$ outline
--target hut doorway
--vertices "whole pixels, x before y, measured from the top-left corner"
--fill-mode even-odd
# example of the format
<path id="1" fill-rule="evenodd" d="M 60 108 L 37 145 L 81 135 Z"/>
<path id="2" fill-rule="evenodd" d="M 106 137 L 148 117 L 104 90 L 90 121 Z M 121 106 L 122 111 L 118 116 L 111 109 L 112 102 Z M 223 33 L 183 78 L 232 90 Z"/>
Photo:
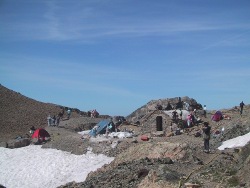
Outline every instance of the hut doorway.
<path id="1" fill-rule="evenodd" d="M 157 116 L 156 119 L 156 130 L 159 131 L 163 131 L 162 124 L 162 116 Z"/>

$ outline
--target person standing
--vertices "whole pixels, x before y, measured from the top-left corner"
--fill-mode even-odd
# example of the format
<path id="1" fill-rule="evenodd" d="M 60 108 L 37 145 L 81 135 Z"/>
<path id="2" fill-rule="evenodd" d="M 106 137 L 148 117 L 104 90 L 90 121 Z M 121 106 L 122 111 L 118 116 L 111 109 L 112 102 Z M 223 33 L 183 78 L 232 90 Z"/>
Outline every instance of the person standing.
<path id="1" fill-rule="evenodd" d="M 71 114 L 71 110 L 69 108 L 67 111 L 67 118 L 70 119 Z"/>
<path id="2" fill-rule="evenodd" d="M 210 150 L 209 145 L 210 135 L 211 127 L 210 127 L 208 122 L 204 122 L 204 126 L 202 130 L 203 130 L 203 134 L 204 146 L 204 151 L 205 153 L 209 153 Z"/>
<path id="3" fill-rule="evenodd" d="M 178 114 L 175 109 L 172 113 L 172 117 L 175 122 L 177 119 L 177 114 Z"/>
<path id="4" fill-rule="evenodd" d="M 190 128 L 192 124 L 192 118 L 190 113 L 187 117 L 187 124 L 188 128 Z"/>
<path id="5" fill-rule="evenodd" d="M 183 116 L 182 110 L 181 108 L 180 111 L 180 118 L 182 121 L 182 114 Z"/>
<path id="6" fill-rule="evenodd" d="M 245 105 L 243 101 L 240 103 L 240 115 L 242 116 L 243 109 L 244 105 Z"/>
<path id="7" fill-rule="evenodd" d="M 59 126 L 60 120 L 60 115 L 58 114 L 56 118 L 56 126 Z"/>
<path id="8" fill-rule="evenodd" d="M 207 109 L 205 104 L 203 108 L 204 116 L 206 119 L 206 111 Z"/>
<path id="9" fill-rule="evenodd" d="M 56 116 L 54 115 L 52 119 L 52 125 L 55 126 L 56 124 Z"/>
<path id="10" fill-rule="evenodd" d="M 184 102 L 185 108 L 188 112 L 189 110 L 190 105 L 186 102 Z"/>
<path id="11" fill-rule="evenodd" d="M 196 123 L 196 119 L 193 113 L 191 113 L 191 124 L 192 122 L 191 126 L 194 126 Z"/>
<path id="12" fill-rule="evenodd" d="M 49 114 L 47 118 L 48 126 L 51 126 L 52 124 L 52 119 L 50 115 Z"/>

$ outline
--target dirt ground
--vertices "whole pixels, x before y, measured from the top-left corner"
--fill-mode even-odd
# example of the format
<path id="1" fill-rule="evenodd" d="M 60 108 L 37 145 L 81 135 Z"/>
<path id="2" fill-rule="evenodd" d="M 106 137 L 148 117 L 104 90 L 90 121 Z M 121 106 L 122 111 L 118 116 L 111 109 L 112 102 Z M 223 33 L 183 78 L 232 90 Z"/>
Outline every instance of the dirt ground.
<path id="1" fill-rule="evenodd" d="M 102 153 L 106 155 L 115 157 L 115 160 L 109 165 L 105 166 L 97 171 L 90 174 L 85 182 L 79 183 L 70 183 L 61 187 L 90 187 L 96 185 L 93 187 L 185 187 L 185 183 L 191 183 L 199 185 L 206 188 L 215 187 L 250 187 L 250 182 L 248 178 L 249 174 L 249 170 L 245 165 L 249 166 L 250 156 L 249 144 L 240 150 L 228 149 L 220 152 L 217 148 L 225 140 L 248 133 L 250 129 L 250 119 L 247 114 L 250 112 L 250 106 L 246 106 L 245 113 L 241 117 L 237 110 L 231 109 L 222 112 L 232 118 L 229 120 L 222 120 L 218 122 L 211 122 L 210 117 L 206 119 L 210 124 L 212 128 L 212 133 L 225 127 L 224 136 L 213 135 L 210 141 L 211 151 L 209 154 L 203 152 L 203 141 L 202 137 L 194 137 L 195 133 L 201 129 L 202 125 L 196 126 L 186 130 L 180 135 L 167 137 L 167 136 L 156 137 L 149 135 L 149 141 L 141 141 L 141 126 L 129 125 L 123 125 L 119 128 L 134 131 L 135 135 L 133 138 L 120 139 L 119 142 L 115 139 L 106 142 L 92 143 L 87 139 L 82 140 L 80 136 L 74 132 L 68 133 L 69 129 L 64 133 L 65 129 L 59 128 L 52 128 L 48 131 L 53 132 L 52 141 L 46 145 L 59 149 L 70 151 L 71 148 L 72 153 L 79 154 L 86 152 L 86 147 L 91 146 L 96 153 Z M 175 176 L 173 181 L 168 178 L 170 172 Z M 113 142 L 118 142 L 115 148 L 111 147 Z M 143 179 L 139 174 L 143 172 L 145 173 Z M 106 182 L 107 174 L 109 177 L 109 183 Z M 165 162 L 169 160 L 173 161 L 170 164 Z M 135 177 L 130 174 L 137 174 Z"/>

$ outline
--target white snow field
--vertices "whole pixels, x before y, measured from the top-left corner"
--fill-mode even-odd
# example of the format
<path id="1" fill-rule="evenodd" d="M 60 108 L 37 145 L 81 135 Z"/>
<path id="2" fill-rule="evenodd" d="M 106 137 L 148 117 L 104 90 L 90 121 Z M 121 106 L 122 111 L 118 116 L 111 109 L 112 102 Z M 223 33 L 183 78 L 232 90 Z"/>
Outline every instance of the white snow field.
<path id="1" fill-rule="evenodd" d="M 245 135 L 234 138 L 226 141 L 222 143 L 223 144 L 219 147 L 218 148 L 219 150 L 223 150 L 227 148 L 232 148 L 241 147 L 245 146 L 249 141 L 250 143 L 250 132 L 246 134 Z"/>
<path id="2" fill-rule="evenodd" d="M 101 167 L 105 164 L 108 164 L 115 159 L 101 154 L 99 155 L 94 154 L 90 151 L 83 155 L 75 155 L 68 152 L 58 150 L 54 149 L 42 149 L 41 146 L 35 145 L 30 145 L 30 146 L 14 149 L 9 149 L 0 147 L 0 184 L 8 188 L 40 188 L 45 187 L 52 188 L 60 186 L 72 181 L 79 182 L 83 182 L 91 171 L 94 171 Z"/>

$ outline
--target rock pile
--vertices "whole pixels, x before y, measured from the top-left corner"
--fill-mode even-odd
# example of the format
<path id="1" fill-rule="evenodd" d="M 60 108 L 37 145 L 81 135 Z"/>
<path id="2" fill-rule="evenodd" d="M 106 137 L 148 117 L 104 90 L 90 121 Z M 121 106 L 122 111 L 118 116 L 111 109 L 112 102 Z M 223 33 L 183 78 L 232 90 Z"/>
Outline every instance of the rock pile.
<path id="1" fill-rule="evenodd" d="M 199 110 L 202 109 L 202 105 L 198 103 L 195 99 L 190 98 L 186 96 L 184 97 L 168 98 L 166 99 L 152 100 L 145 105 L 144 105 L 136 110 L 126 117 L 126 120 L 133 123 L 140 122 L 144 116 L 155 110 L 156 110 L 157 105 L 159 105 L 161 106 L 161 110 L 166 110 L 166 109 L 170 103 L 172 109 L 186 108 L 184 106 L 184 104 L 185 102 L 189 104 L 189 108 L 190 110 L 195 109 Z"/>

